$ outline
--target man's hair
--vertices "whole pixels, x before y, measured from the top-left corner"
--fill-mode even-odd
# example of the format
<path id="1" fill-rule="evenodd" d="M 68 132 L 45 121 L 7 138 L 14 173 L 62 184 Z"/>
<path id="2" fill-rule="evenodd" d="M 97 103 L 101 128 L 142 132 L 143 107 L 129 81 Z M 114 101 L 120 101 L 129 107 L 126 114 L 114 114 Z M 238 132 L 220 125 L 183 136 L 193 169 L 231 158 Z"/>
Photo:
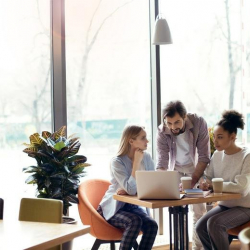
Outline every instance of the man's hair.
<path id="1" fill-rule="evenodd" d="M 187 113 L 186 109 L 184 105 L 181 101 L 177 100 L 176 101 L 172 101 L 168 103 L 167 103 L 162 112 L 162 117 L 164 121 L 164 118 L 168 116 L 169 117 L 174 117 L 177 112 L 183 119 L 185 118 Z"/>

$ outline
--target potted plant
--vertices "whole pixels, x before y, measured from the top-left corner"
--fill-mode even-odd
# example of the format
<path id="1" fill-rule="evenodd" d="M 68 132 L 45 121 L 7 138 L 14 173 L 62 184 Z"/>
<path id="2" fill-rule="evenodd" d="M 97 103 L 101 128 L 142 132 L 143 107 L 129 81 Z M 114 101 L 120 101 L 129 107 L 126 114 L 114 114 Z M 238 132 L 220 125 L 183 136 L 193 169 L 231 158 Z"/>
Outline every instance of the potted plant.
<path id="1" fill-rule="evenodd" d="M 42 131 L 42 135 L 35 133 L 30 136 L 30 144 L 23 144 L 28 147 L 22 150 L 37 161 L 37 166 L 30 166 L 23 169 L 23 172 L 32 174 L 25 180 L 27 184 L 37 184 L 37 198 L 48 198 L 62 200 L 63 202 L 63 214 L 66 215 L 71 204 L 72 203 L 78 203 L 78 199 L 77 196 L 80 179 L 85 173 L 85 167 L 90 166 L 90 164 L 86 163 L 87 159 L 84 155 L 76 155 L 78 152 L 81 145 L 78 137 L 70 136 L 66 139 L 66 126 L 62 126 L 59 130 L 52 133 L 46 131 Z"/>
<path id="2" fill-rule="evenodd" d="M 208 128 L 209 136 L 210 144 L 210 148 L 211 156 L 210 154 L 211 158 L 215 150 L 214 141 L 213 135 L 214 131 L 214 127 L 210 127 L 212 128 Z"/>

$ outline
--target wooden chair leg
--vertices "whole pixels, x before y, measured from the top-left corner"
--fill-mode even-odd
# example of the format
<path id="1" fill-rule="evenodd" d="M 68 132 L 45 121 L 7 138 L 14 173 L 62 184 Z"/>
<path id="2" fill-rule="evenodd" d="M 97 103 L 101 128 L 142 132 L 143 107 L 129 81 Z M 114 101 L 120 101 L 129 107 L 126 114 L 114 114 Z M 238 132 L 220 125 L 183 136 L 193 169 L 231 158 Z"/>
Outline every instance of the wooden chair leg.
<path id="1" fill-rule="evenodd" d="M 98 250 L 102 242 L 101 240 L 97 239 L 96 239 L 91 249 L 92 250 Z"/>

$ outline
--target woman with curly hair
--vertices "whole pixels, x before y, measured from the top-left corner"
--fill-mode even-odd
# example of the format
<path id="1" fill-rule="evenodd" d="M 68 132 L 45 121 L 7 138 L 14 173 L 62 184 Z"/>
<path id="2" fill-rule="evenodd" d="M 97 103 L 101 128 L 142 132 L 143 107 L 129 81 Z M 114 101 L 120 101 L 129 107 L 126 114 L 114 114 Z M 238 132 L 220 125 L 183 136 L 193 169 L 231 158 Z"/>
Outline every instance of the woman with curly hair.
<path id="1" fill-rule="evenodd" d="M 218 250 L 225 250 L 229 249 L 229 236 L 227 232 L 230 229 L 238 226 L 250 221 L 250 151 L 245 147 L 241 147 L 236 144 L 237 129 L 244 129 L 243 115 L 234 110 L 228 110 L 223 113 L 221 119 L 214 128 L 214 143 L 216 150 L 211 159 L 210 163 L 205 172 L 208 182 L 200 184 L 202 189 L 212 188 L 211 181 L 212 178 L 223 178 L 223 192 L 236 193 L 240 193 L 243 197 L 237 200 L 220 201 L 218 205 L 201 218 L 196 225 L 196 231 L 202 243 L 205 250 L 215 249 Z"/>

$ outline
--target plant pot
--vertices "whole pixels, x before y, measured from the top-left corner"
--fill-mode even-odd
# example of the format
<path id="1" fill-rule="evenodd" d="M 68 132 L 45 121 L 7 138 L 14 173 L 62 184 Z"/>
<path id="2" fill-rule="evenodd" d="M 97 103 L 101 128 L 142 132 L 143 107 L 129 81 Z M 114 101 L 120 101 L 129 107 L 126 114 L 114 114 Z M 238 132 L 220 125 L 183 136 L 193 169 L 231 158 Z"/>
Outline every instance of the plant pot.
<path id="1" fill-rule="evenodd" d="M 62 244 L 62 250 L 72 250 L 73 248 L 73 240 L 66 242 Z"/>
<path id="2" fill-rule="evenodd" d="M 62 250 L 72 250 L 73 248 L 73 240 L 66 242 L 62 244 Z M 75 224 L 77 222 L 74 218 L 67 216 L 63 216 L 63 223 L 68 224 Z"/>
<path id="3" fill-rule="evenodd" d="M 63 216 L 63 223 L 68 224 L 75 224 L 77 221 L 72 217 L 67 216 Z"/>

